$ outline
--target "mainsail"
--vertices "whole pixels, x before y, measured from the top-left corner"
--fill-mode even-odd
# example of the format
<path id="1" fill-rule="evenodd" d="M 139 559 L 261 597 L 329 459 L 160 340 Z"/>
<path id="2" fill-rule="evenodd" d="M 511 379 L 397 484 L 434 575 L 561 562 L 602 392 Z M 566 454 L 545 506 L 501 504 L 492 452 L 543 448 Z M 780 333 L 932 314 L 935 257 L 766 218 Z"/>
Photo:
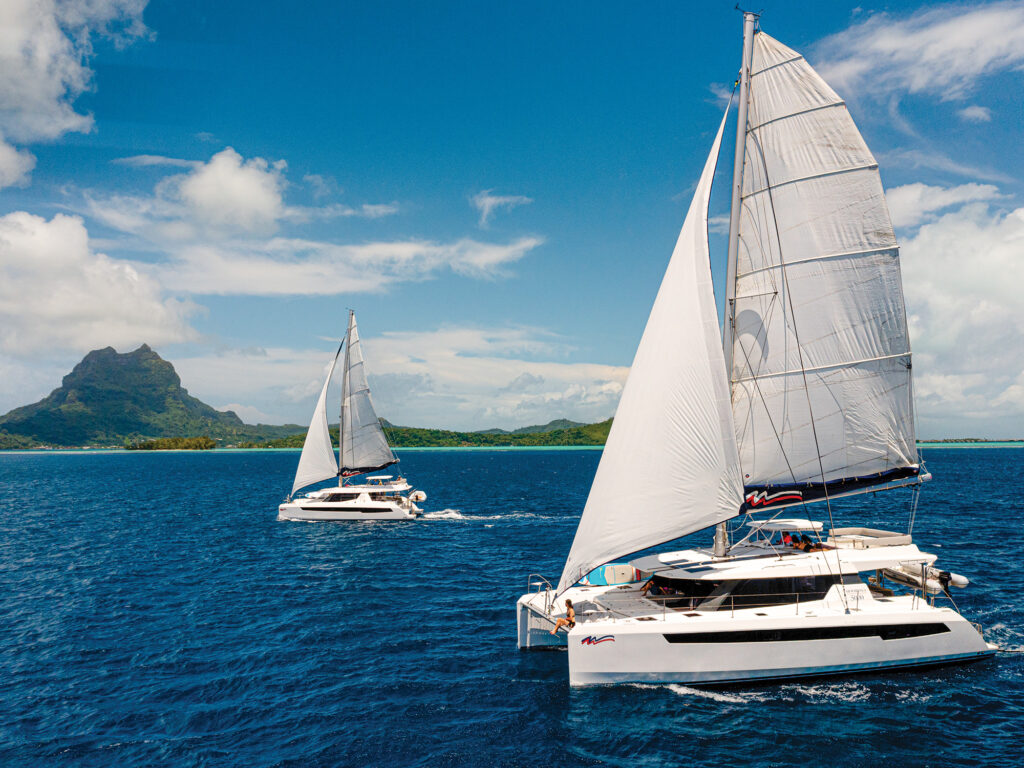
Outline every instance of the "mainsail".
<path id="1" fill-rule="evenodd" d="M 398 462 L 390 448 L 374 409 L 366 376 L 354 312 L 350 311 L 343 374 L 342 402 L 340 428 L 340 466 L 337 473 L 343 477 L 377 470 Z"/>
<path id="2" fill-rule="evenodd" d="M 730 379 L 736 434 L 747 502 L 751 506 L 808 501 L 857 487 L 913 477 L 918 471 L 913 419 L 911 357 L 900 274 L 899 253 L 876 164 L 843 102 L 799 54 L 760 31 L 754 38 L 744 156 L 734 303 L 726 309 L 726 345 L 732 345 Z"/>
<path id="3" fill-rule="evenodd" d="M 337 476 L 338 466 L 329 430 L 326 407 L 327 392 L 341 349 L 339 345 L 324 382 L 304 443 L 291 493 L 293 497 L 296 491 L 311 484 Z"/>
<path id="4" fill-rule="evenodd" d="M 696 190 L 635 357 L 576 535 L 558 586 L 562 592 L 593 568 L 611 559 L 688 534 L 735 516 L 742 503 L 742 490 L 717 313 L 712 286 L 707 235 L 708 202 L 724 124 L 724 117 Z"/>

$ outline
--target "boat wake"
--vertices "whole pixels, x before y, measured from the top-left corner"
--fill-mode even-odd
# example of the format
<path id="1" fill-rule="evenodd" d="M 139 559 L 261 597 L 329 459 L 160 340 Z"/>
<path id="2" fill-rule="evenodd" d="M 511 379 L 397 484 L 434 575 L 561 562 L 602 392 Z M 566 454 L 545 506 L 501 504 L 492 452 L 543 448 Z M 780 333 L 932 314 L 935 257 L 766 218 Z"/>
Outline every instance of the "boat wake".
<path id="1" fill-rule="evenodd" d="M 466 514 L 457 509 L 448 509 L 424 513 L 420 519 L 427 520 L 468 521 L 490 521 L 532 518 L 533 519 L 552 519 L 554 517 L 521 511 L 515 511 L 505 514 L 488 515 Z"/>

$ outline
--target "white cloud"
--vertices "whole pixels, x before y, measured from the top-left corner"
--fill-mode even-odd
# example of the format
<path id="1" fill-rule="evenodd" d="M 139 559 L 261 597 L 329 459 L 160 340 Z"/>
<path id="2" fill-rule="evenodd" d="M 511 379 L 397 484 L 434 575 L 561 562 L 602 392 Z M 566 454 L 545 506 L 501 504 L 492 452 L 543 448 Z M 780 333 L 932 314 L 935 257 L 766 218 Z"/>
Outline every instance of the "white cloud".
<path id="1" fill-rule="evenodd" d="M 288 206 L 283 197 L 288 184 L 284 174 L 287 166 L 284 160 L 271 161 L 258 157 L 245 159 L 230 146 L 212 156 L 208 162 L 153 155 L 140 155 L 116 159 L 116 163 L 134 168 L 153 167 L 186 168 L 189 172 L 166 177 L 156 184 L 152 195 L 107 195 L 85 193 L 87 211 L 91 216 L 120 231 L 141 237 L 160 247 L 170 248 L 171 244 L 217 242 L 239 237 L 271 235 L 284 223 L 304 223 L 314 220 L 355 217 L 374 219 L 398 213 L 398 205 L 394 203 L 353 206 L 334 204 L 317 207 Z"/>
<path id="2" fill-rule="evenodd" d="M 922 226 L 915 236 L 903 242 L 902 265 L 915 360 L 915 389 L 922 432 L 925 437 L 951 436 L 1024 437 L 1024 402 L 1019 397 L 1024 379 L 1024 303 L 1020 299 L 1020 288 L 1024 280 L 1024 207 L 1008 212 L 993 211 L 986 203 L 972 203 Z"/>
<path id="3" fill-rule="evenodd" d="M 821 41 L 816 47 L 819 73 L 841 93 L 855 93 L 882 98 L 901 93 L 927 93 L 945 101 L 964 99 L 981 79 L 996 72 L 1017 69 L 1024 63 L 1024 3 L 1017 0 L 987 4 L 927 6 L 905 19 L 898 19 L 884 13 L 877 14 Z"/>
<path id="4" fill-rule="evenodd" d="M 35 159 L 27 150 L 16 150 L 12 145 L 56 139 L 68 132 L 87 132 L 93 127 L 92 117 L 74 110 L 73 101 L 92 86 L 92 72 L 87 65 L 94 35 L 103 35 L 122 45 L 148 33 L 142 21 L 145 0 L 5 0 L 0 5 L 0 138 L 0 186 L 24 183 Z"/>
<path id="5" fill-rule="evenodd" d="M 35 166 L 36 158 L 29 152 L 25 150 L 20 150 L 6 142 L 0 134 L 0 189 L 12 186 L 22 186 L 28 183 L 31 172 Z"/>
<path id="6" fill-rule="evenodd" d="M 989 108 L 977 105 L 971 105 L 962 109 L 958 110 L 957 114 L 964 120 L 968 122 L 990 122 L 992 119 L 992 112 Z"/>
<path id="7" fill-rule="evenodd" d="M 886 199 L 894 227 L 910 227 L 915 226 L 928 219 L 930 215 L 947 208 L 969 202 L 992 200 L 1000 197 L 998 188 L 992 185 L 971 183 L 948 188 L 926 185 L 919 182 L 893 188 L 886 191 Z"/>
<path id="8" fill-rule="evenodd" d="M 886 167 L 901 167 L 915 169 L 926 169 L 949 173 L 966 178 L 1005 183 L 1015 183 L 1016 179 L 1006 173 L 972 165 L 951 158 L 936 149 L 898 149 L 879 154 L 878 159 Z"/>
<path id="9" fill-rule="evenodd" d="M 0 216 L 0 353 L 11 355 L 42 356 L 70 350 L 81 352 L 110 345 L 121 347 L 143 343 L 162 344 L 196 337 L 187 320 L 198 309 L 192 304 L 164 298 L 158 284 L 130 264 L 92 251 L 82 219 L 59 214 L 49 221 L 22 211 Z"/>
<path id="10" fill-rule="evenodd" d="M 491 190 L 482 190 L 469 199 L 471 203 L 480 213 L 479 225 L 484 228 L 488 225 L 493 213 L 500 208 L 508 209 L 532 203 L 532 198 L 517 195 L 505 196 L 493 195 Z"/>
<path id="11" fill-rule="evenodd" d="M 153 268 L 161 283 L 169 288 L 186 292 L 210 294 L 283 295 L 328 295 L 382 291 L 394 283 L 427 279 L 446 269 L 469 277 L 490 278 L 502 275 L 506 266 L 518 260 L 543 242 L 540 238 L 522 238 L 507 244 L 493 244 L 464 239 L 448 243 L 425 241 L 375 242 L 357 245 L 347 245 L 287 238 L 275 238 L 268 241 L 228 244 L 207 244 L 182 247 L 170 262 Z"/>
<path id="12" fill-rule="evenodd" d="M 201 162 L 163 156 L 144 154 L 114 159 L 114 163 L 131 167 L 144 167 L 165 166 L 192 169 L 201 165 Z"/>
<path id="13" fill-rule="evenodd" d="M 563 362 L 568 349 L 562 340 L 542 330 L 530 328 L 481 328 L 449 327 L 431 331 L 398 332 L 362 338 L 374 399 L 379 415 L 397 424 L 473 430 L 497 426 L 512 428 L 563 417 L 581 421 L 598 421 L 609 417 L 615 409 L 628 367 Z M 173 360 L 186 388 L 208 402 L 241 402 L 260 411 L 264 421 L 307 423 L 334 348 L 325 343 L 320 350 L 267 349 L 259 355 L 236 351 Z"/>
<path id="14" fill-rule="evenodd" d="M 256 234 L 274 232 L 285 210 L 282 196 L 284 161 L 270 163 L 262 158 L 243 159 L 234 149 L 229 147 L 211 157 L 209 162 L 196 167 L 191 173 L 169 180 L 169 187 L 186 207 L 191 219 L 216 232 Z"/>

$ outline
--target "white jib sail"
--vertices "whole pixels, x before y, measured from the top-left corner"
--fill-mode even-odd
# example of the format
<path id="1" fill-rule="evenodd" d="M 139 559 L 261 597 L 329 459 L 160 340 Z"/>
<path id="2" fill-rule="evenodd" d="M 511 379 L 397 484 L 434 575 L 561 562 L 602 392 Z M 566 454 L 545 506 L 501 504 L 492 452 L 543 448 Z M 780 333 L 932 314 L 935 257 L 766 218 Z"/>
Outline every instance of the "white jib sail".
<path id="1" fill-rule="evenodd" d="M 346 475 L 372 471 L 385 467 L 396 462 L 374 409 L 367 380 L 354 313 L 350 313 L 347 348 L 345 357 L 340 444 L 340 472 Z"/>
<path id="2" fill-rule="evenodd" d="M 712 285 L 707 236 L 708 202 L 724 124 L 722 120 L 639 345 L 582 517 L 558 586 L 561 593 L 594 568 L 613 559 L 699 530 L 735 516 L 742 502 L 742 489 L 719 326 Z"/>
<path id="3" fill-rule="evenodd" d="M 897 246 L 876 164 L 843 102 L 800 55 L 762 32 L 754 39 L 735 301 L 735 332 L 731 378 L 738 446 L 747 487 L 823 481 L 863 477 L 911 466 L 917 462 L 913 420 L 910 356 Z"/>
<path id="4" fill-rule="evenodd" d="M 326 406 L 327 392 L 341 348 L 339 347 L 323 385 L 304 443 L 291 493 L 292 496 L 298 490 L 314 483 L 338 476 L 338 466 L 329 430 Z"/>

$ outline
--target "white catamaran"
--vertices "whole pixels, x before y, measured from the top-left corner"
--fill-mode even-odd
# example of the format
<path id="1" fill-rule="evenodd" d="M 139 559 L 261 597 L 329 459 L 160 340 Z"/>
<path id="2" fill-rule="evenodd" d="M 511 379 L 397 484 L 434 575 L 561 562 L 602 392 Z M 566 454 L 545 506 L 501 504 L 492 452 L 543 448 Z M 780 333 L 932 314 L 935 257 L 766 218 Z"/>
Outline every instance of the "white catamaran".
<path id="1" fill-rule="evenodd" d="M 416 518 L 422 511 L 415 503 L 427 500 L 424 491 L 413 491 L 404 478 L 387 475 L 367 476 L 365 484 L 349 484 L 348 478 L 380 470 L 398 462 L 389 445 L 373 406 L 367 381 L 354 312 L 350 311 L 347 333 L 334 358 L 320 394 L 304 443 L 292 489 L 286 502 L 279 506 L 279 519 L 307 521 L 376 520 L 402 520 Z M 339 457 L 335 455 L 327 420 L 327 394 L 337 361 L 344 349 L 339 437 Z M 311 485 L 335 477 L 339 478 L 339 486 L 320 489 L 295 499 L 296 492 Z"/>
<path id="2" fill-rule="evenodd" d="M 784 508 L 819 501 L 832 519 L 831 498 L 910 485 L 915 506 L 920 485 L 930 477 L 920 464 L 915 443 L 910 350 L 896 241 L 875 162 L 843 102 L 799 54 L 756 29 L 756 15 L 745 13 L 728 256 L 724 344 L 719 335 L 707 240 L 708 200 L 724 126 L 722 120 L 648 321 L 560 581 L 554 589 L 544 578 L 530 577 L 531 591 L 517 602 L 519 647 L 567 646 L 571 685 L 643 681 L 711 684 L 776 679 L 971 661 L 991 656 L 997 649 L 955 609 L 949 587 L 967 585 L 966 578 L 934 568 L 936 556 L 917 549 L 909 532 L 826 527 L 819 521 L 776 517 Z M 717 524 L 713 546 L 642 557 L 623 567 L 603 564 Z M 568 599 L 574 604 L 575 625 L 551 635 Z M 739 516 L 743 536 L 732 542 L 726 521 Z"/>

